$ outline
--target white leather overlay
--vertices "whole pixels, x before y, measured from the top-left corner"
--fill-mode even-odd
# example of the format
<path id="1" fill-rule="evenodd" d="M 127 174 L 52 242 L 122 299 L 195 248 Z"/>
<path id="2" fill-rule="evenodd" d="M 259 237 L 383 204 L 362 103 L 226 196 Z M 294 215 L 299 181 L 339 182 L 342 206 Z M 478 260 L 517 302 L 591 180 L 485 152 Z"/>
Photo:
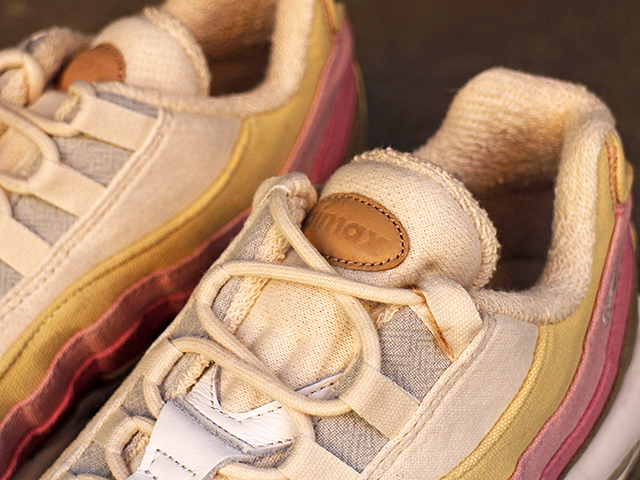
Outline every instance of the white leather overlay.
<path id="1" fill-rule="evenodd" d="M 530 368 L 538 334 L 538 327 L 533 324 L 498 315 L 485 321 L 485 332 L 477 336 L 471 344 L 443 375 L 426 396 L 413 417 L 396 437 L 387 444 L 361 474 L 362 479 L 390 480 L 399 478 L 432 479 L 441 478 L 469 455 L 500 417 L 519 389 Z"/>
<path id="2" fill-rule="evenodd" d="M 271 454 L 289 446 L 297 435 L 297 430 L 290 416 L 276 401 L 250 411 L 242 413 L 225 411 L 220 405 L 218 397 L 217 367 L 209 368 L 187 396 L 176 398 L 162 408 L 140 466 L 128 480 L 198 480 L 209 478 L 221 467 L 229 462 L 250 461 L 260 456 Z M 316 398 L 328 397 L 331 393 L 335 378 L 331 377 L 298 391 Z"/>

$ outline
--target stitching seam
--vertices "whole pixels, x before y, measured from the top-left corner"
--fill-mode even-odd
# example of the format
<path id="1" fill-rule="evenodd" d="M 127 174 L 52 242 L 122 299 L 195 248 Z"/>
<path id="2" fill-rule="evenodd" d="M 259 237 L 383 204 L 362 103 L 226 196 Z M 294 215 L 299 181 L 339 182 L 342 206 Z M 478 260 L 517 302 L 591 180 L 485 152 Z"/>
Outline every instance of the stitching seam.
<path id="1" fill-rule="evenodd" d="M 118 81 L 125 81 L 125 66 L 120 52 L 113 45 L 109 44 L 101 44 L 96 48 L 103 48 L 109 52 L 116 63 L 118 70 Z"/>
<path id="2" fill-rule="evenodd" d="M 400 258 L 405 255 L 406 249 L 406 243 L 402 229 L 398 221 L 392 217 L 390 213 L 386 211 L 379 206 L 365 200 L 365 199 L 348 194 L 335 194 L 326 198 L 349 198 L 360 202 L 374 208 L 391 221 L 397 230 L 401 243 L 401 251 L 395 256 L 383 261 L 374 263 L 368 262 L 353 262 L 355 261 L 341 259 L 330 255 L 323 254 L 324 257 L 333 261 L 350 265 L 371 266 L 379 266 L 384 265 Z"/>
<path id="3" fill-rule="evenodd" d="M 269 446 L 280 445 L 290 442 L 294 439 L 290 438 L 269 443 L 262 444 L 258 445 L 252 445 L 246 440 L 231 432 L 219 424 L 214 421 L 210 419 L 201 411 L 194 405 L 189 402 L 191 406 L 208 420 L 213 422 L 216 426 L 218 428 L 226 433 L 230 436 L 245 444 L 247 444 L 257 448 Z M 238 421 L 234 419 L 218 409 L 215 409 L 229 418 L 239 423 L 242 423 L 242 421 Z M 209 432 L 219 438 L 221 438 L 214 432 Z M 283 407 L 279 407 L 271 411 L 275 411 Z M 271 412 L 265 412 L 266 414 Z M 225 443 L 229 443 L 228 441 Z"/>
<path id="4" fill-rule="evenodd" d="M 2 381 L 6 375 L 20 358 L 24 352 L 39 333 L 56 315 L 59 310 L 61 309 L 78 294 L 90 287 L 92 283 L 100 279 L 122 266 L 118 264 L 104 272 L 96 279 L 91 282 L 80 287 L 53 311 L 47 317 L 29 337 L 24 343 L 22 347 L 13 360 L 9 363 L 4 371 L 0 373 L 0 381 Z M 46 282 L 58 265 L 66 260 L 69 254 L 84 237 L 84 235 L 80 235 L 80 237 L 61 251 L 59 256 L 45 272 L 42 281 Z M 149 149 L 148 158 L 159 149 L 172 125 L 173 116 L 167 114 L 165 126 Z M 111 208 L 129 188 L 132 182 L 127 182 L 105 207 L 105 210 Z M 133 178 L 136 178 L 139 172 L 143 169 L 147 162 L 140 162 L 131 173 Z M 99 219 L 96 215 L 85 227 L 83 234 L 91 229 Z M 12 310 L 22 303 L 23 297 Z"/>
<path id="5" fill-rule="evenodd" d="M 400 436 L 395 444 L 389 447 L 384 458 L 380 460 L 372 468 L 372 472 L 364 479 L 369 480 L 380 480 L 384 474 L 390 469 L 409 442 L 414 440 L 433 416 L 440 402 L 460 380 L 468 370 L 469 365 L 473 364 L 484 351 L 486 346 L 495 333 L 496 324 L 491 325 L 491 330 L 485 332 L 485 336 L 477 346 L 475 351 L 466 359 L 455 367 L 456 369 L 451 377 L 439 385 L 433 385 L 432 392 L 436 387 L 438 389 L 426 405 L 425 402 L 426 396 L 418 408 L 414 413 L 412 418 L 403 429 L 408 429 L 405 433 Z"/>
<path id="6" fill-rule="evenodd" d="M 170 455 L 162 450 L 156 449 L 157 452 L 162 455 L 168 458 L 174 463 L 182 468 L 186 470 L 190 473 L 195 476 L 197 476 L 196 473 L 185 465 L 175 459 Z M 154 479 L 159 479 L 148 469 L 147 468 L 146 473 L 148 473 L 154 477 Z M 153 460 L 152 464 L 156 461 L 157 455 Z"/>

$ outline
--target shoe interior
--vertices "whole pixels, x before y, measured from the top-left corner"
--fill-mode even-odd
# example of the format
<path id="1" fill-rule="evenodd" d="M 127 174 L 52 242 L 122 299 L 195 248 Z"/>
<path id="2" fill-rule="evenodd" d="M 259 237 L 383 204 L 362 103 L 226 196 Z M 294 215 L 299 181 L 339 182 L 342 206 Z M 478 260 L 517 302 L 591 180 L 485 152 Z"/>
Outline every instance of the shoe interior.
<path id="1" fill-rule="evenodd" d="M 525 304 L 533 313 L 530 320 L 542 322 L 558 321 L 575 307 L 585 292 L 591 277 L 592 258 L 596 235 L 596 216 L 598 205 L 598 160 L 606 136 L 614 134 L 614 120 L 600 100 L 584 88 L 563 82 L 501 69 L 494 69 L 477 76 L 457 94 L 441 127 L 426 145 L 415 151 L 416 155 L 439 165 L 464 183 L 487 211 L 496 228 L 502 256 L 489 288 L 512 292 L 498 301 L 513 303 L 513 311 L 524 311 Z"/>
<path id="2" fill-rule="evenodd" d="M 211 73 L 211 95 L 218 96 L 249 91 L 261 83 L 266 74 L 271 48 L 271 37 L 274 29 L 276 0 L 216 0 L 212 1 L 202 0 L 167 0 L 162 8 L 181 20 L 183 24 L 189 28 L 205 53 Z"/>
<path id="3" fill-rule="evenodd" d="M 551 179 L 532 182 L 522 182 L 506 185 L 500 185 L 478 194 L 476 196 L 491 218 L 498 233 L 498 240 L 501 246 L 501 257 L 488 288 L 508 291 L 525 290 L 532 287 L 540 276 L 544 268 L 551 241 L 552 229 L 554 190 L 554 183 Z"/>

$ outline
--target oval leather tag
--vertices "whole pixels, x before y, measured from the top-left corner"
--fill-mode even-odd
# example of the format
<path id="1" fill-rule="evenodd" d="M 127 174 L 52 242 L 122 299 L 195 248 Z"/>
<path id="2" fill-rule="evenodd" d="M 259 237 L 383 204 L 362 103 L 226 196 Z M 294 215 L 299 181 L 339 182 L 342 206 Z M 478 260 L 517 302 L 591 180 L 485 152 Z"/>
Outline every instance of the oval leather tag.
<path id="1" fill-rule="evenodd" d="M 303 226 L 303 233 L 316 248 L 332 265 L 354 270 L 379 271 L 390 269 L 400 264 L 405 258 L 408 252 L 408 238 L 405 230 L 396 217 L 384 207 L 371 199 L 355 194 L 335 194 L 324 198 L 315 206 L 307 217 Z"/>
<path id="2" fill-rule="evenodd" d="M 123 56 L 117 48 L 110 44 L 101 44 L 90 50 L 85 50 L 74 57 L 67 66 L 60 77 L 59 86 L 61 90 L 66 91 L 71 84 L 78 80 L 84 80 L 88 82 L 97 82 L 118 81 L 123 82 L 125 79 L 125 64 Z"/>

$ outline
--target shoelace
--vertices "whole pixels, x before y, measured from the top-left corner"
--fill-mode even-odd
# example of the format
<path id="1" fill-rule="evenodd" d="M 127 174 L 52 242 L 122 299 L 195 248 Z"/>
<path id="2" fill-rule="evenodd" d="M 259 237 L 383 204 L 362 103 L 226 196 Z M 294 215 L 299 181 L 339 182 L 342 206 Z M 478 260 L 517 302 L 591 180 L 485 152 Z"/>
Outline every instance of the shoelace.
<path id="1" fill-rule="evenodd" d="M 23 275 L 29 272 L 46 254 L 49 248 L 48 244 L 20 224 L 13 217 L 9 194 L 32 195 L 38 197 L 76 216 L 83 214 L 90 205 L 85 199 L 97 198 L 102 189 L 78 173 L 60 162 L 59 150 L 51 137 L 72 137 L 78 135 L 79 131 L 66 122 L 48 119 L 22 106 L 0 97 L 0 124 L 5 129 L 0 135 L 7 135 L 10 130 L 14 130 L 34 145 L 40 153 L 34 169 L 22 176 L 0 171 L 0 223 L 11 238 L 0 243 L 0 259 L 4 259 L 16 270 Z M 42 95 L 45 84 L 45 77 L 42 67 L 30 54 L 19 50 L 5 50 L 0 53 L 0 74 L 13 69 L 24 69 L 29 102 L 34 102 Z M 65 103 L 76 104 L 83 95 L 96 96 L 94 89 L 84 81 L 71 86 L 69 100 Z M 90 192 L 80 201 L 73 199 L 74 187 L 79 187 L 85 192 Z M 56 188 L 44 187 L 48 183 L 56 183 Z"/>
<path id="2" fill-rule="evenodd" d="M 334 416 L 346 414 L 353 409 L 341 399 L 313 399 L 296 392 L 277 378 L 262 361 L 240 342 L 214 314 L 212 305 L 221 287 L 233 277 L 259 277 L 306 285 L 329 292 L 342 307 L 355 327 L 359 343 L 357 356 L 367 365 L 379 372 L 381 365 L 381 349 L 377 330 L 369 315 L 358 299 L 367 300 L 394 306 L 411 306 L 423 303 L 425 298 L 409 289 L 379 287 L 341 277 L 307 239 L 293 219 L 287 205 L 288 192 L 285 188 L 275 187 L 268 198 L 270 212 L 279 230 L 310 269 L 253 261 L 232 261 L 213 267 L 202 280 L 194 294 L 195 306 L 198 318 L 211 339 L 185 337 L 165 341 L 169 348 L 177 350 L 174 355 L 155 355 L 147 363 L 152 369 L 142 378 L 144 398 L 150 413 L 156 418 L 165 404 L 158 385 L 153 379 L 163 379 L 181 356 L 190 353 L 199 355 L 237 376 L 248 384 L 283 406 L 296 424 L 300 435 L 316 441 L 310 416 Z M 138 431 L 150 436 L 154 422 L 142 417 L 130 417 L 123 424 L 111 431 L 106 448 L 107 463 L 116 479 L 124 480 L 131 474 L 123 457 L 123 449 Z M 232 463 L 221 468 L 220 473 L 234 478 L 251 479 L 286 479 L 277 469 Z M 357 376 L 349 388 L 359 390 L 361 394 L 367 395 L 367 385 L 359 384 Z M 293 443 L 292 457 L 299 442 Z"/>

